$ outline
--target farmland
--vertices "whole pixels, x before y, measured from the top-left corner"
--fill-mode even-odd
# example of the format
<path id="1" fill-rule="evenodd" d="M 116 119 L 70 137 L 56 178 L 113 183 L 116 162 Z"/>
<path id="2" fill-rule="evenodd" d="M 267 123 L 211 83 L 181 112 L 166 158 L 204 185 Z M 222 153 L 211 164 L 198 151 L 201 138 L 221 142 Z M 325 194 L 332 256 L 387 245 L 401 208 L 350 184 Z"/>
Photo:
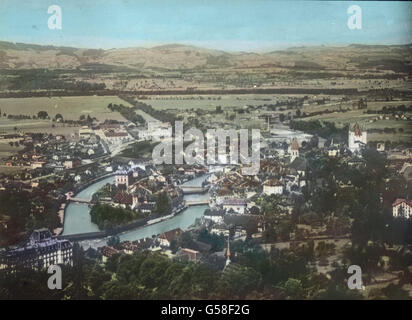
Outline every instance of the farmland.
<path id="1" fill-rule="evenodd" d="M 166 109 L 184 111 L 194 109 L 211 110 L 215 110 L 216 106 L 220 106 L 224 109 L 230 107 L 242 107 L 246 105 L 252 105 L 254 106 L 273 103 L 277 98 L 273 95 L 261 95 L 246 94 L 242 95 L 212 95 L 166 96 L 152 96 L 147 100 L 141 100 L 158 110 L 168 110 Z"/>
<path id="2" fill-rule="evenodd" d="M 2 113 L 18 115 L 26 115 L 31 116 L 36 115 L 40 111 L 46 111 L 51 118 L 54 118 L 56 114 L 61 114 L 65 120 L 78 120 L 81 115 L 95 117 L 100 121 L 104 121 L 105 119 L 124 120 L 124 119 L 119 113 L 108 110 L 106 106 L 110 103 L 129 105 L 124 101 L 115 96 L 74 96 L 72 97 L 53 97 L 49 98 L 45 97 L 17 98 L 8 98 L 0 99 L 0 108 Z"/>
<path id="3" fill-rule="evenodd" d="M 339 112 L 327 113 L 303 118 L 304 121 L 320 120 L 324 121 L 333 122 L 339 127 L 349 124 L 352 125 L 356 122 L 369 131 L 368 138 L 369 141 L 395 141 L 410 142 L 412 134 L 412 123 L 410 120 L 394 118 L 391 114 L 382 114 L 369 113 L 364 109 L 360 110 L 356 109 L 345 112 Z M 385 107 L 392 106 L 404 105 L 408 106 L 412 105 L 412 101 L 399 101 L 383 102 L 372 102 L 368 103 L 368 110 L 378 111 Z M 330 107 L 324 107 L 321 109 L 338 110 Z M 405 116 L 411 116 L 412 112 L 405 112 Z M 344 104 L 341 108 L 345 108 Z"/>

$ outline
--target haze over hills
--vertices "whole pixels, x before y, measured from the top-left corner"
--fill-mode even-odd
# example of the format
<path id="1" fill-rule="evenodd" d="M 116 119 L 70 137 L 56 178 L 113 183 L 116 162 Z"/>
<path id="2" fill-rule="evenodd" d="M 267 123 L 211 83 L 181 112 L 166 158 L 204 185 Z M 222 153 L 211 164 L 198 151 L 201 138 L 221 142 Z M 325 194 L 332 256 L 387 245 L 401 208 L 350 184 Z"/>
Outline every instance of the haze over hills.
<path id="1" fill-rule="evenodd" d="M 169 44 L 146 48 L 125 48 L 104 50 L 100 49 L 86 49 L 70 47 L 58 47 L 6 42 L 2 41 L 0 45 L 0 69 L 38 69 L 42 68 L 59 69 L 74 69 L 93 64 L 123 67 L 133 70 L 140 71 L 154 69 L 174 70 L 197 69 L 230 68 L 234 69 L 251 68 L 310 69 L 344 70 L 352 68 L 374 67 L 380 69 L 409 72 L 412 70 L 412 45 L 351 45 L 340 47 L 319 46 L 313 47 L 298 47 L 264 53 L 242 52 L 231 53 L 218 50 L 208 49 L 188 45 L 174 44 Z"/>

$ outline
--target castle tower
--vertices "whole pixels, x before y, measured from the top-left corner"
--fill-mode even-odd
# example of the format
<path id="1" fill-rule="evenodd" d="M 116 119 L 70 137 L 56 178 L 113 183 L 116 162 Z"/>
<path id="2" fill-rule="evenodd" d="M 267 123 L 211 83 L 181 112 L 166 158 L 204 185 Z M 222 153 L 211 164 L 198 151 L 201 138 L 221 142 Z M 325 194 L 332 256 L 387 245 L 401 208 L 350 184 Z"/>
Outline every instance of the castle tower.
<path id="1" fill-rule="evenodd" d="M 349 129 L 348 145 L 351 152 L 359 152 L 367 143 L 367 133 L 366 131 L 362 131 L 360 125 L 356 122 L 352 129 Z"/>

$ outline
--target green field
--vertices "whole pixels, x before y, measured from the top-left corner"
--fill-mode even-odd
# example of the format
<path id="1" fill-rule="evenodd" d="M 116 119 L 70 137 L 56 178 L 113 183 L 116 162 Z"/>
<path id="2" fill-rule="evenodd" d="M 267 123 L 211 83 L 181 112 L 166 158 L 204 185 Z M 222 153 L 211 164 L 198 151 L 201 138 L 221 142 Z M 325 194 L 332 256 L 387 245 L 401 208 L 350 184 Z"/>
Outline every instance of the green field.
<path id="1" fill-rule="evenodd" d="M 95 117 L 102 122 L 106 119 L 121 120 L 125 120 L 119 113 L 110 111 L 107 107 L 108 103 L 121 104 L 129 106 L 129 104 L 116 96 L 75 96 L 73 97 L 54 97 L 50 98 L 44 97 L 18 98 L 4 98 L 0 99 L 0 108 L 2 113 L 17 115 L 36 115 L 40 111 L 45 111 L 49 114 L 50 118 L 54 118 L 56 114 L 61 114 L 65 120 L 78 120 L 81 115 Z M 20 121 L 14 121 L 17 123 Z"/>
<path id="2" fill-rule="evenodd" d="M 150 99 L 140 100 L 143 102 L 150 105 L 157 110 L 163 110 L 170 109 L 186 111 L 192 109 L 215 110 L 217 105 L 223 107 L 221 108 L 242 107 L 248 105 L 253 105 L 255 106 L 267 104 L 273 104 L 276 100 L 276 96 L 272 95 L 255 95 L 249 94 L 247 95 L 198 95 L 190 96 L 186 95 L 178 96 L 154 96 Z"/>
<path id="3" fill-rule="evenodd" d="M 342 126 L 346 124 L 352 125 L 357 122 L 364 128 L 368 130 L 373 129 L 383 129 L 387 128 L 396 130 L 396 133 L 372 132 L 368 135 L 368 140 L 371 141 L 399 141 L 410 142 L 412 139 L 412 121 L 408 120 L 395 120 L 391 115 L 382 115 L 383 117 L 388 116 L 390 119 L 380 119 L 378 114 L 364 114 L 362 110 L 354 110 L 343 113 L 339 112 L 331 113 L 313 116 L 301 119 L 304 121 L 319 120 L 331 122 L 335 122 L 337 126 Z M 381 106 L 378 106 L 377 109 L 381 109 Z M 402 133 L 399 129 L 403 130 Z"/>

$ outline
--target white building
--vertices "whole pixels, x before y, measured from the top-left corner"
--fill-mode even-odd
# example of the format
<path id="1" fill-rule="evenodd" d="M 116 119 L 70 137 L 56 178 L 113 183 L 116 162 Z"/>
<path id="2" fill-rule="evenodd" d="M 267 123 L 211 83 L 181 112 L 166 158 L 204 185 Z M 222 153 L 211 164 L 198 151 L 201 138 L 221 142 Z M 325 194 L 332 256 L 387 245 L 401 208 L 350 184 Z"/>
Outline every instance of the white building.
<path id="1" fill-rule="evenodd" d="M 172 127 L 169 122 L 167 122 L 163 123 L 157 120 L 155 121 L 148 121 L 147 124 L 147 131 L 140 133 L 142 134 L 138 137 L 140 138 L 148 140 L 152 139 L 153 140 L 157 141 L 164 138 L 171 138 L 172 136 Z"/>
<path id="2" fill-rule="evenodd" d="M 31 164 L 32 169 L 41 168 L 45 165 L 46 162 L 42 161 L 36 161 Z"/>
<path id="3" fill-rule="evenodd" d="M 339 155 L 339 149 L 335 146 L 331 146 L 328 150 L 328 156 L 331 157 L 335 157 Z"/>
<path id="4" fill-rule="evenodd" d="M 377 151 L 381 152 L 385 151 L 385 143 L 383 142 L 379 142 L 381 143 L 377 143 Z"/>
<path id="5" fill-rule="evenodd" d="M 84 126 L 79 129 L 79 135 L 80 139 L 86 139 L 90 138 L 92 134 L 94 134 L 93 130 L 91 129 L 87 126 Z"/>
<path id="6" fill-rule="evenodd" d="M 263 186 L 263 193 L 267 194 L 265 195 L 279 194 L 283 194 L 283 191 L 284 187 L 282 182 L 276 179 L 272 179 L 266 181 Z"/>
<path id="7" fill-rule="evenodd" d="M 361 148 L 363 148 L 367 143 L 367 133 L 366 131 L 362 131 L 359 124 L 357 123 L 356 122 L 352 129 L 349 130 L 348 145 L 351 152 L 359 152 Z"/>
<path id="8" fill-rule="evenodd" d="M 401 198 L 399 198 L 395 200 L 396 201 L 392 204 L 393 210 L 393 215 L 394 217 L 398 217 L 402 216 L 406 218 L 412 218 L 412 200 L 405 199 Z"/>
<path id="9" fill-rule="evenodd" d="M 204 214 L 203 218 L 206 220 L 210 220 L 217 224 L 223 224 L 224 220 L 223 214 L 217 212 L 213 212 L 211 211 L 209 212 Z"/>

